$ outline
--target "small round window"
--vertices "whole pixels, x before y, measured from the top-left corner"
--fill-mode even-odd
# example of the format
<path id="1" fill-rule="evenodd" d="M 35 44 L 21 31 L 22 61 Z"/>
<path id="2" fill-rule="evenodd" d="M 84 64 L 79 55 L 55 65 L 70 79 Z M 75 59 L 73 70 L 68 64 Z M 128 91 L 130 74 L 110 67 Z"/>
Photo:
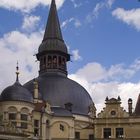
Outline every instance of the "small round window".
<path id="1" fill-rule="evenodd" d="M 112 110 L 114 111 L 111 111 L 111 115 L 114 116 L 116 115 L 116 111 Z"/>

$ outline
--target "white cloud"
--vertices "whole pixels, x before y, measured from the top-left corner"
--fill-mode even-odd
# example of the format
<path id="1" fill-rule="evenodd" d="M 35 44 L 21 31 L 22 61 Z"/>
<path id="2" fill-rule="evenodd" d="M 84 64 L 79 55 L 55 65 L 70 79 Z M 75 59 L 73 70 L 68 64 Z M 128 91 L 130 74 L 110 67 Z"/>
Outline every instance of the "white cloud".
<path id="1" fill-rule="evenodd" d="M 12 84 L 15 80 L 15 69 L 17 60 L 19 61 L 20 73 L 20 80 L 22 83 L 35 77 L 36 75 L 37 77 L 37 71 L 38 67 L 35 61 L 35 57 L 32 56 L 37 52 L 38 47 L 41 42 L 42 38 L 42 32 L 34 32 L 30 34 L 27 35 L 18 31 L 13 31 L 11 32 L 6 34 L 1 38 L 0 39 L 0 53 L 1 51 L 0 60 L 1 60 L 0 63 L 0 89 L 2 89 L 6 86 Z"/>
<path id="2" fill-rule="evenodd" d="M 109 98 L 115 97 L 116 99 L 119 95 L 121 97 L 122 101 L 122 105 L 127 111 L 127 104 L 128 98 L 132 98 L 134 102 L 133 108 L 134 106 L 135 108 L 136 103 L 139 93 L 140 82 L 136 83 L 129 82 L 125 82 L 126 79 L 129 80 L 139 71 L 140 71 L 140 60 L 138 59 L 131 64 L 131 65 L 126 67 L 122 64 L 118 64 L 110 66 L 110 68 L 107 68 L 96 62 L 90 63 L 89 63 L 75 73 L 74 74 L 70 74 L 69 77 L 70 78 L 76 81 L 86 88 L 86 89 L 90 94 L 93 99 L 94 103 L 95 102 L 98 112 L 105 106 L 104 103 L 106 96 L 109 96 Z"/>
<path id="3" fill-rule="evenodd" d="M 139 93 L 140 82 L 135 84 L 130 82 L 128 83 L 122 82 L 124 83 L 114 82 L 101 82 L 93 83 L 83 78 L 78 75 L 74 74 L 70 74 L 72 75 L 69 75 L 69 78 L 74 80 L 81 84 L 89 93 L 91 96 L 94 102 L 97 109 L 97 113 L 99 113 L 105 106 L 105 100 L 107 96 L 110 98 L 118 98 L 116 97 L 120 96 L 122 101 L 122 105 L 126 111 L 128 108 L 128 103 L 127 103 L 129 98 L 132 98 L 133 100 L 133 111 L 134 111 L 136 104 Z"/>
<path id="4" fill-rule="evenodd" d="M 76 19 L 75 20 L 74 24 L 76 28 L 80 27 L 82 25 L 80 21 L 81 20 Z"/>
<path id="5" fill-rule="evenodd" d="M 73 4 L 74 8 L 77 8 L 81 6 L 83 4 L 81 3 L 78 4 L 74 1 L 76 0 L 71 0 L 71 1 Z"/>
<path id="6" fill-rule="evenodd" d="M 61 28 L 65 28 L 69 25 L 67 24 L 73 23 L 73 25 L 77 28 L 81 26 L 82 25 L 79 19 L 73 17 L 71 18 L 66 20 L 62 22 L 61 27 Z"/>
<path id="7" fill-rule="evenodd" d="M 34 9 L 38 6 L 40 5 L 45 6 L 46 6 L 50 5 L 51 1 L 52 0 L 0 0 L 0 7 L 10 10 L 18 10 L 24 12 L 29 12 Z M 64 1 L 65 0 L 56 0 L 57 7 L 59 8 L 63 5 Z"/>
<path id="8" fill-rule="evenodd" d="M 118 81 L 127 80 L 133 77 L 140 69 L 140 60 L 138 59 L 134 61 L 131 65 L 127 66 L 126 66 L 122 64 L 111 65 L 110 68 L 107 68 L 101 65 L 100 63 L 94 62 L 86 64 L 83 68 L 79 69 L 76 73 L 79 77 L 82 77 L 86 79 L 91 82 L 108 81 Z"/>
<path id="9" fill-rule="evenodd" d="M 140 31 L 140 8 L 128 10 L 126 10 L 122 8 L 119 8 L 115 9 L 112 13 L 112 15 L 116 17 L 118 19 L 129 25 L 133 27 L 139 31 Z"/>
<path id="10" fill-rule="evenodd" d="M 116 0 L 107 0 L 107 2 L 106 7 L 107 5 L 110 9 L 111 8 L 115 1 Z"/>
<path id="11" fill-rule="evenodd" d="M 31 31 L 30 32 L 34 30 L 38 24 L 39 20 L 40 22 L 40 17 L 39 16 L 35 16 L 31 15 L 33 16 L 25 15 L 22 26 L 22 30 L 23 29 L 27 31 Z"/>
<path id="12" fill-rule="evenodd" d="M 71 23 L 74 19 L 75 18 L 71 18 L 69 19 L 68 19 L 62 22 L 61 27 L 61 28 L 65 28 L 67 25 L 67 24 Z"/>
<path id="13" fill-rule="evenodd" d="M 83 59 L 82 58 L 79 54 L 79 50 L 75 49 L 77 50 L 72 50 L 72 54 L 74 62 L 75 61 Z"/>
<path id="14" fill-rule="evenodd" d="M 116 1 L 114 0 L 106 0 L 101 2 L 100 2 L 96 4 L 97 5 L 93 8 L 92 12 L 89 13 L 86 18 L 86 21 L 90 23 L 91 22 L 96 18 L 99 16 L 100 11 L 104 8 L 110 9 L 114 3 Z"/>
<path id="15" fill-rule="evenodd" d="M 95 62 L 91 63 L 89 63 L 82 68 L 77 71 L 76 74 L 77 75 L 80 77 L 84 77 L 82 78 L 86 79 L 91 82 L 94 81 L 99 81 L 106 78 L 106 74 L 107 72 L 105 68 L 100 64 Z"/>

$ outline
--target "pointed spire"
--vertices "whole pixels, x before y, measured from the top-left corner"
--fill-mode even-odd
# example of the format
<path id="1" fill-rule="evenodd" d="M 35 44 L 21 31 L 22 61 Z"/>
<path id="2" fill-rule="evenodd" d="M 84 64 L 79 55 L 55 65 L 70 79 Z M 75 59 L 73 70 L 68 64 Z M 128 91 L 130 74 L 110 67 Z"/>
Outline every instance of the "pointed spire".
<path id="1" fill-rule="evenodd" d="M 19 82 L 19 68 L 18 63 L 17 61 L 16 72 L 16 82 Z"/>
<path id="2" fill-rule="evenodd" d="M 38 52 L 38 54 L 36 54 L 37 60 L 40 61 L 40 69 L 39 74 L 45 74 L 43 73 L 50 74 L 59 74 L 65 76 L 67 76 L 67 62 L 70 61 L 70 55 L 68 54 L 68 50 L 66 45 L 63 39 L 60 26 L 59 20 L 57 12 L 56 3 L 55 5 L 55 0 L 52 0 L 49 14 L 47 23 L 43 40 L 39 47 Z"/>
<path id="3" fill-rule="evenodd" d="M 63 41 L 63 39 L 60 26 L 59 20 L 57 12 L 56 3 L 55 5 L 55 0 L 52 0 L 51 5 L 50 11 L 49 13 L 48 20 L 44 36 L 43 41 L 46 41 L 48 39 L 57 39 Z"/>

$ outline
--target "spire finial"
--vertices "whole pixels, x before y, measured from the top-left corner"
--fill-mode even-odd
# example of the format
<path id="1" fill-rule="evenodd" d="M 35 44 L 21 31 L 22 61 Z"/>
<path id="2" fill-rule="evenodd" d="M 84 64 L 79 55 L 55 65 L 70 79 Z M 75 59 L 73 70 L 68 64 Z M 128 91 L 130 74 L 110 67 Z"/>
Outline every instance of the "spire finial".
<path id="1" fill-rule="evenodd" d="M 19 82 L 19 73 L 20 75 L 19 70 L 18 62 L 17 60 L 16 72 L 16 82 Z"/>

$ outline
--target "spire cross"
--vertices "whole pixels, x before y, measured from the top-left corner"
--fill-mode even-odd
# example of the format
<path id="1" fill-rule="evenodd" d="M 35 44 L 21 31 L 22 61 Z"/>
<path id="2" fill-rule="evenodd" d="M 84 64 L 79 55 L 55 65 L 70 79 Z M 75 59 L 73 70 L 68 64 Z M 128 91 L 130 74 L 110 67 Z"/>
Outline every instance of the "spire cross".
<path id="1" fill-rule="evenodd" d="M 16 82 L 20 81 L 19 80 L 19 76 L 20 72 L 19 74 L 19 68 L 18 63 L 17 61 L 16 72 Z"/>

